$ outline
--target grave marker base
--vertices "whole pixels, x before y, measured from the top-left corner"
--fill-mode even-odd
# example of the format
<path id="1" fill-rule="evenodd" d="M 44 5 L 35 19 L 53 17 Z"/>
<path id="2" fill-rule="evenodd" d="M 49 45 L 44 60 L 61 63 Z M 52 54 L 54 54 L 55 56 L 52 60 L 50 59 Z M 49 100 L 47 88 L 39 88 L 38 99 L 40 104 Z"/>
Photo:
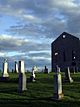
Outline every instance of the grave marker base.
<path id="1" fill-rule="evenodd" d="M 63 93 L 60 94 L 54 93 L 53 99 L 55 100 L 59 100 L 63 99 L 64 95 Z"/>

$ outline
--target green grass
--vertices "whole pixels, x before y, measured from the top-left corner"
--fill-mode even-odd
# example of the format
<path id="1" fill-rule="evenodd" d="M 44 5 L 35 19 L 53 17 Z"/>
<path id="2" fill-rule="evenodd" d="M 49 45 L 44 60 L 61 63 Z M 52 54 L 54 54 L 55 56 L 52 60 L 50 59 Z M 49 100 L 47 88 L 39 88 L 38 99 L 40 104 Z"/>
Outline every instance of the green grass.
<path id="1" fill-rule="evenodd" d="M 26 91 L 21 94 L 18 93 L 18 74 L 14 73 L 10 73 L 10 80 L 7 82 L 0 82 L 0 106 L 9 106 L 14 107 L 12 106 L 18 107 L 22 107 L 20 106 L 26 107 L 24 106 L 31 107 L 79 107 L 80 105 L 80 73 L 72 74 L 71 75 L 74 81 L 73 83 L 64 83 L 63 81 L 63 90 L 64 96 L 63 100 L 57 101 L 55 101 L 52 99 L 53 95 L 54 88 L 53 79 L 53 73 L 46 74 L 42 73 L 36 73 L 36 81 L 33 83 L 27 83 L 27 91 Z M 31 73 L 26 73 L 27 78 L 29 78 L 30 74 Z M 0 75 L 1 77 L 1 73 Z"/>

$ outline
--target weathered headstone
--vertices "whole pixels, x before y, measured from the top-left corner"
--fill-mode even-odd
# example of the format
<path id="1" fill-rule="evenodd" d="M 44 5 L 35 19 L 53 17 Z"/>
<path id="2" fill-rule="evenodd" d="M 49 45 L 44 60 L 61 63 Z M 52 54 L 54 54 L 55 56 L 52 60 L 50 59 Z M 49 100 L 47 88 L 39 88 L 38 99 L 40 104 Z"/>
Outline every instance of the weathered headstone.
<path id="1" fill-rule="evenodd" d="M 15 62 L 15 72 L 18 73 L 18 65 L 16 61 Z"/>
<path id="2" fill-rule="evenodd" d="M 73 78 L 72 80 L 70 73 L 70 68 L 68 67 L 66 72 L 65 70 L 65 82 L 69 82 L 72 83 L 73 82 Z"/>
<path id="3" fill-rule="evenodd" d="M 54 77 L 54 94 L 53 99 L 58 100 L 62 99 L 63 98 L 62 85 L 62 79 L 60 71 L 60 69 L 61 68 L 57 67 L 57 72 L 55 72 Z"/>
<path id="4" fill-rule="evenodd" d="M 33 66 L 32 71 L 32 75 L 30 76 L 30 80 L 31 82 L 35 82 L 35 68 Z"/>
<path id="5" fill-rule="evenodd" d="M 7 60 L 4 60 L 3 67 L 3 72 L 2 77 L 9 77 L 8 70 L 8 64 Z"/>
<path id="6" fill-rule="evenodd" d="M 24 61 L 19 61 L 19 92 L 26 91 L 27 90 L 26 85 L 26 75 L 24 69 Z"/>

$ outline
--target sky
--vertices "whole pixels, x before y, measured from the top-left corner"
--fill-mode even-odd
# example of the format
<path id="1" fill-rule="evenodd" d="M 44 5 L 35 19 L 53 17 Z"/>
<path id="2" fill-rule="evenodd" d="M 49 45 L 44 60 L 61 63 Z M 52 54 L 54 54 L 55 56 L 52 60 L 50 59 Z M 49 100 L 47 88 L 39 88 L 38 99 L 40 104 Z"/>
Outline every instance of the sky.
<path id="1" fill-rule="evenodd" d="M 14 61 L 24 60 L 25 64 L 25 68 L 28 69 L 32 68 L 33 66 L 37 66 L 40 68 L 44 68 L 45 64 L 49 69 L 51 66 L 51 43 L 64 31 L 72 34 L 79 38 L 80 34 L 80 0 L 0 0 L 0 69 L 2 68 L 2 64 L 5 58 L 7 58 L 9 65 L 10 69 L 14 69 Z"/>

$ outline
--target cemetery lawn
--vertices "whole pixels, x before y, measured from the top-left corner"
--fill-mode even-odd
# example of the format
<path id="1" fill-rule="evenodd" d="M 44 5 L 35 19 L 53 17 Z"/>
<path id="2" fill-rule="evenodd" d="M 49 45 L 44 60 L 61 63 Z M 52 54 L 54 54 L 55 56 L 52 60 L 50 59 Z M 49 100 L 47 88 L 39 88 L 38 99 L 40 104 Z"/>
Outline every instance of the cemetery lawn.
<path id="1" fill-rule="evenodd" d="M 64 96 L 63 100 L 57 101 L 55 101 L 51 98 L 53 98 L 53 87 L 54 89 L 53 82 L 53 73 L 46 74 L 42 73 L 36 73 L 36 81 L 33 83 L 28 83 L 27 86 L 27 91 L 26 91 L 21 94 L 18 93 L 18 81 L 17 76 L 18 78 L 18 74 L 14 73 L 10 73 L 10 77 L 9 81 L 5 82 L 0 82 L 0 107 L 3 106 L 14 107 L 12 106 L 19 107 L 79 107 L 80 105 L 80 73 L 72 74 L 71 75 L 74 81 L 73 83 L 64 83 L 63 81 L 63 90 Z M 30 74 L 31 73 L 26 73 L 27 78 L 29 78 Z M 1 77 L 1 73 L 0 75 Z M 62 75 L 64 75 L 63 73 Z"/>

